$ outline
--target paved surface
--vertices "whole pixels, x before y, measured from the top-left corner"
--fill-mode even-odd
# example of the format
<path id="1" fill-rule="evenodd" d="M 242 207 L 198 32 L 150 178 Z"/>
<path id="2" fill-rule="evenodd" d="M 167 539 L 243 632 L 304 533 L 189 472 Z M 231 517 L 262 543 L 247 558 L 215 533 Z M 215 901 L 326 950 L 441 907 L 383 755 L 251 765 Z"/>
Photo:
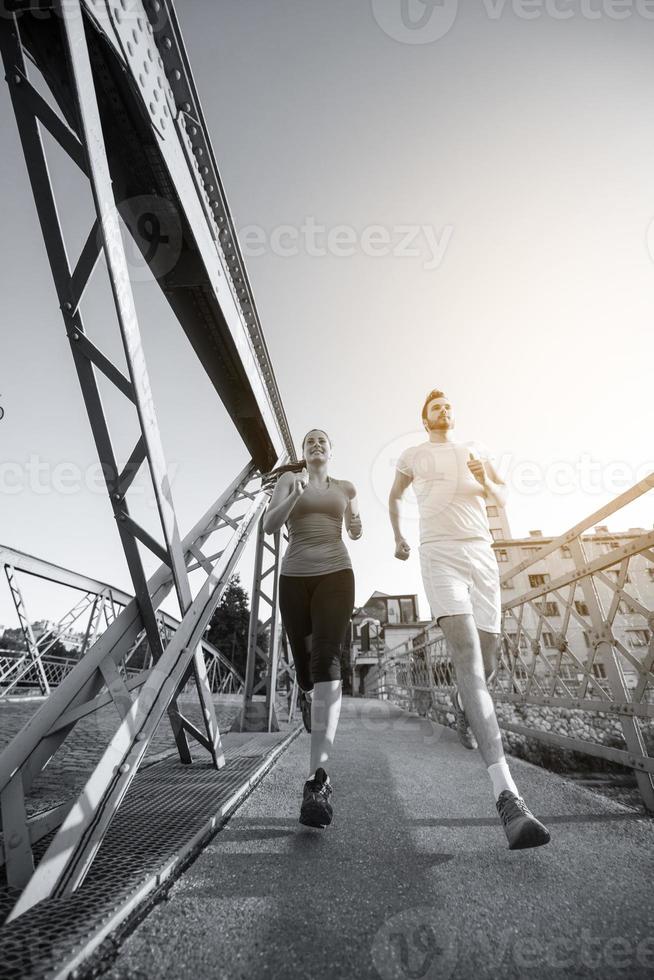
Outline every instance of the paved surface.
<path id="1" fill-rule="evenodd" d="M 335 821 L 326 832 L 302 828 L 296 821 L 308 757 L 308 735 L 299 737 L 227 825 L 124 944 L 106 977 L 116 980 L 144 978 L 348 978 L 476 978 L 651 977 L 654 973 L 654 931 L 650 914 L 654 821 L 518 759 L 511 763 L 516 782 L 533 810 L 550 826 L 554 840 L 545 848 L 510 853 L 495 812 L 488 779 L 479 755 L 462 749 L 451 730 L 405 715 L 388 703 L 347 701 L 330 772 L 334 787 Z"/>
<path id="2" fill-rule="evenodd" d="M 28 814 L 52 807 L 79 794 L 120 722 L 114 706 L 107 706 L 90 717 L 79 722 L 45 769 L 36 779 L 26 801 Z M 26 700 L 0 703 L 0 750 L 19 732 L 44 701 Z M 167 750 L 176 751 L 169 720 L 164 716 L 155 733 L 149 747 L 145 762 Z M 228 730 L 240 707 L 241 699 L 227 696 L 216 696 L 214 700 L 219 727 L 222 733 Z M 203 731 L 203 722 L 198 700 L 197 696 L 180 698 L 179 704 L 183 713 Z M 206 753 L 189 739 L 194 757 L 201 758 Z"/>

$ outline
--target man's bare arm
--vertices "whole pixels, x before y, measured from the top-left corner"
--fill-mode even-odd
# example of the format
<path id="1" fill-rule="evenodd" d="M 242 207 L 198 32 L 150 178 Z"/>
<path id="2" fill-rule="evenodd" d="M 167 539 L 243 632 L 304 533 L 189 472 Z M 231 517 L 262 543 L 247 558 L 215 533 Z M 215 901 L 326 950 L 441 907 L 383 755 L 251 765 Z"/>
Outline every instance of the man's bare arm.
<path id="1" fill-rule="evenodd" d="M 486 500 L 494 500 L 499 506 L 504 507 L 508 496 L 508 492 L 505 484 L 498 475 L 492 463 L 488 460 L 482 460 L 476 457 L 470 451 L 468 462 L 468 467 L 475 478 L 483 488 Z"/>
<path id="2" fill-rule="evenodd" d="M 396 469 L 395 478 L 389 496 L 389 516 L 394 535 L 396 547 L 394 556 L 401 560 L 405 560 L 409 557 L 410 551 L 410 546 L 404 537 L 401 530 L 401 513 L 400 502 L 406 490 L 412 482 L 412 478 Z"/>
<path id="3" fill-rule="evenodd" d="M 495 500 L 498 505 L 502 507 L 506 506 L 508 495 L 508 489 L 503 480 L 499 476 L 495 468 L 491 462 L 487 460 L 484 463 L 487 475 L 486 486 L 486 496 Z"/>

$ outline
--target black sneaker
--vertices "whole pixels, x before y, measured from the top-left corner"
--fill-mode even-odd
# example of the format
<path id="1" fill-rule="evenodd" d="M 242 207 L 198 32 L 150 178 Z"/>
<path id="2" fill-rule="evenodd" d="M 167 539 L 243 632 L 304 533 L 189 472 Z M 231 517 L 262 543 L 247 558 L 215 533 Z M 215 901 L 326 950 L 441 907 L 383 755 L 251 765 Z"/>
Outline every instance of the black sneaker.
<path id="1" fill-rule="evenodd" d="M 311 700 L 303 690 L 299 689 L 299 704 L 303 723 L 305 728 L 308 733 L 311 733 Z"/>
<path id="2" fill-rule="evenodd" d="M 548 830 L 530 811 L 522 798 L 517 796 L 508 790 L 504 790 L 497 801 L 496 806 L 506 834 L 510 849 L 521 849 L 540 846 L 548 843 L 551 838 Z"/>
<path id="3" fill-rule="evenodd" d="M 466 749 L 477 749 L 478 745 L 475 737 L 470 727 L 464 711 L 459 704 L 457 688 L 455 688 L 452 693 L 451 698 L 455 716 L 455 725 L 459 740 Z"/>
<path id="4" fill-rule="evenodd" d="M 325 828 L 331 823 L 333 816 L 333 809 L 329 801 L 333 791 L 329 778 L 323 768 L 318 768 L 313 779 L 305 782 L 299 822 L 304 825 L 312 827 Z"/>

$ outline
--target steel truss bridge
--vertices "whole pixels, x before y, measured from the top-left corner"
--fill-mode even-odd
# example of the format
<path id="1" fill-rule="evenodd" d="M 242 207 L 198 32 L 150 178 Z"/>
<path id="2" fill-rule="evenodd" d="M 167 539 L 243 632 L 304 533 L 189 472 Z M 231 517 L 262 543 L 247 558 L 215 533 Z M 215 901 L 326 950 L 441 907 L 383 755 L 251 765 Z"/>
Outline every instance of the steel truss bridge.
<path id="1" fill-rule="evenodd" d="M 178 758 L 192 769 L 191 743 L 196 743 L 215 771 L 227 765 L 212 694 L 219 690 L 243 693 L 239 730 L 276 730 L 275 699 L 279 677 L 294 678 L 282 641 L 277 598 L 283 536 L 265 534 L 261 520 L 268 498 L 261 475 L 297 457 L 172 0 L 10 0 L 0 21 L 0 52 L 61 315 L 131 582 L 131 593 L 1 545 L 0 555 L 25 640 L 25 653 L 0 657 L 0 691 L 7 697 L 29 682 L 47 698 L 0 756 L 0 802 L 6 882 L 16 900 L 7 919 L 19 929 L 41 904 L 55 917 L 57 904 L 73 900 L 90 874 L 105 839 L 129 802 L 128 793 L 161 719 L 170 725 Z M 585 560 L 582 531 L 627 502 L 625 494 L 614 506 L 594 515 L 542 551 L 568 546 L 575 564 L 569 575 L 505 604 L 503 656 L 490 686 L 497 703 L 541 705 L 608 714 L 620 720 L 626 746 L 622 750 L 506 723 L 505 728 L 619 762 L 634 769 L 645 805 L 654 811 L 653 762 L 646 749 L 641 725 L 652 722 L 653 645 L 639 659 L 617 641 L 610 628 L 620 599 L 640 605 L 624 585 L 631 560 L 654 560 L 654 532 L 600 560 Z M 250 459 L 185 535 L 179 530 L 120 229 L 126 229 L 146 262 L 249 452 Z M 74 803 L 30 817 L 25 800 L 30 788 L 81 722 L 110 705 L 115 712 L 115 727 L 81 795 Z M 444 645 L 432 629 L 416 644 L 386 654 L 367 680 L 371 695 L 430 711 L 452 683 Z M 246 676 L 240 678 L 226 658 L 204 641 L 205 630 L 249 541 L 256 542 Z M 44 131 L 66 152 L 70 166 L 87 178 L 96 216 L 79 254 L 69 258 L 44 148 Z M 34 637 L 20 585 L 24 573 L 77 589 L 77 599 L 51 632 Z M 82 316 L 86 287 L 106 267 L 126 370 L 103 350 Z M 102 404 L 99 382 L 112 384 L 132 408 L 139 435 L 126 458 L 118 459 L 116 426 Z M 539 638 L 549 624 L 541 611 L 524 647 L 524 610 L 554 595 L 565 607 L 555 660 L 543 658 Z M 565 638 L 578 590 L 589 607 L 594 639 L 586 663 L 572 653 Z M 146 469 L 157 506 L 158 535 L 141 526 L 130 510 L 130 489 L 139 471 Z M 55 640 L 80 621 L 84 632 L 79 659 L 60 662 L 47 655 Z M 174 221 L 179 229 L 178 255 L 169 269 L 143 227 L 165 229 Z M 179 694 L 190 686 L 197 692 L 203 721 L 199 727 L 183 714 Z M 591 670 L 595 656 L 608 665 L 607 684 L 598 685 Z M 636 690 L 626 689 L 622 666 L 626 659 L 639 674 Z M 608 610 L 602 605 L 596 582 L 612 582 L 614 597 Z M 158 559 L 158 569 L 148 577 L 140 555 L 143 548 Z M 160 606 L 170 594 L 178 601 L 179 617 L 164 614 Z M 257 640 L 261 618 L 270 636 L 265 653 Z M 653 486 L 652 478 L 633 489 L 631 499 Z M 265 680 L 256 686 L 257 662 L 265 663 Z M 580 677 L 573 683 L 564 668 L 572 666 Z M 616 581 L 606 579 L 610 567 L 620 570 Z M 639 608 L 652 630 L 652 612 Z"/>
<path id="2" fill-rule="evenodd" d="M 0 545 L 0 557 L 19 622 L 25 650 L 0 650 L 0 701 L 26 692 L 46 696 L 58 686 L 100 635 L 135 598 L 110 585 L 34 557 Z M 17 571 L 45 581 L 67 586 L 75 591 L 76 599 L 72 607 L 54 624 L 36 637 L 28 614 Z M 215 693 L 242 693 L 245 681 L 228 658 L 204 638 L 201 642 L 205 657 L 210 689 Z M 151 668 L 153 660 L 146 633 L 143 628 L 123 658 L 119 668 L 128 685 L 127 676 L 136 676 L 142 668 Z M 70 641 L 70 631 L 75 625 L 84 627 L 76 633 L 82 637 L 77 656 L 62 657 L 49 653 L 58 641 Z M 180 621 L 159 609 L 157 616 L 162 644 L 166 646 Z"/>
<path id="3" fill-rule="evenodd" d="M 250 537 L 256 540 L 247 677 L 236 679 L 244 692 L 241 728 L 254 726 L 256 658 L 266 660 L 264 728 L 274 729 L 277 674 L 292 671 L 282 656 L 277 594 L 282 536 L 265 536 L 260 520 L 268 499 L 260 474 L 295 457 L 290 432 L 175 13 L 171 2 L 64 0 L 54 3 L 14 2 L 0 24 L 0 48 L 23 151 L 63 321 L 133 590 L 133 596 L 22 554 L 2 549 L 6 574 L 26 640 L 25 657 L 2 661 L 2 686 L 10 692 L 29 674 L 36 677 L 47 701 L 0 758 L 0 797 L 7 882 L 22 891 L 12 918 L 47 897 L 68 895 L 80 886 L 135 775 L 161 717 L 167 715 L 181 761 L 191 763 L 190 739 L 198 743 L 218 770 L 225 764 L 211 688 L 236 678 L 219 651 L 207 650 L 204 632 Z M 252 457 L 184 537 L 179 531 L 129 275 L 120 224 L 132 235 Z M 57 824 L 57 816 L 28 820 L 24 795 L 79 722 L 110 702 L 117 712 L 117 728 L 79 801 L 65 814 L 45 856 L 35 868 L 34 847 Z M 70 261 L 42 139 L 46 130 L 87 180 L 97 214 L 79 255 Z M 67 584 L 85 593 L 49 637 L 33 637 L 15 573 L 20 570 Z M 83 317 L 84 293 L 104 256 L 127 373 L 99 347 Z M 132 406 L 139 435 L 127 459 L 117 459 L 115 429 L 102 404 L 98 379 L 108 380 Z M 130 488 L 141 467 L 147 467 L 158 512 L 160 535 L 151 535 L 130 513 Z M 73 666 L 47 663 L 48 644 L 88 611 L 82 658 Z M 165 270 L 143 227 L 144 218 L 164 229 L 173 214 L 181 229 L 177 262 Z M 177 698 L 190 679 L 196 687 L 204 722 L 200 730 L 181 711 Z M 266 604 L 270 644 L 266 654 L 259 648 L 257 629 Z M 161 614 L 160 605 L 173 592 L 180 607 L 179 621 Z M 160 568 L 147 578 L 139 546 L 157 556 Z M 148 649 L 147 665 L 130 672 L 130 660 L 143 641 Z M 189 578 L 195 572 L 205 579 L 193 596 Z M 44 98 L 33 75 L 46 85 L 51 98 Z"/>

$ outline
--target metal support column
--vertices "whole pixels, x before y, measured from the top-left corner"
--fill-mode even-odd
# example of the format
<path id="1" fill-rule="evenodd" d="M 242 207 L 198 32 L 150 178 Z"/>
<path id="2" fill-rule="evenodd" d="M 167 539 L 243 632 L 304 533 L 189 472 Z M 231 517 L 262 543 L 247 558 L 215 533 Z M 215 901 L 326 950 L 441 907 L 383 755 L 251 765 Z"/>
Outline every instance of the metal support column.
<path id="1" fill-rule="evenodd" d="M 612 631 L 607 618 L 592 574 L 581 579 L 581 589 L 588 608 L 593 631 L 591 638 L 593 657 L 599 659 L 604 666 L 613 701 L 625 703 L 631 700 L 622 669 L 612 642 Z M 621 715 L 620 720 L 627 751 L 637 757 L 647 756 L 647 749 L 640 726 L 640 721 L 637 717 Z M 637 767 L 634 771 L 644 804 L 650 811 L 654 811 L 654 775 L 650 772 L 640 771 Z M 587 559 L 581 538 L 576 538 L 569 546 L 577 567 L 581 568 L 587 565 Z"/>
<path id="2" fill-rule="evenodd" d="M 274 706 L 277 665 L 279 661 L 279 643 L 278 580 L 281 557 L 281 534 L 274 534 L 272 545 L 266 538 L 262 519 L 257 530 L 257 534 L 253 581 L 251 596 L 246 669 L 242 709 L 232 726 L 232 731 L 279 731 Z M 259 618 L 262 599 L 271 609 L 269 618 L 261 623 Z M 263 660 L 266 665 L 265 677 L 257 683 L 257 659 Z M 260 636 L 268 631 L 268 652 L 262 650 Z M 266 689 L 265 699 L 256 701 L 253 696 L 265 685 Z M 272 577 L 269 596 L 264 589 L 268 577 Z M 271 563 L 264 569 L 264 558 L 272 556 Z"/>
<path id="3" fill-rule="evenodd" d="M 50 694 L 50 687 L 43 666 L 41 658 L 41 652 L 38 647 L 26 609 L 20 588 L 15 578 L 14 568 L 6 564 L 5 571 L 9 587 L 27 648 L 27 653 L 16 666 L 20 668 L 29 665 L 28 670 L 33 669 L 37 676 L 40 688 L 42 694 L 46 695 Z M 16 683 L 18 677 L 15 677 L 12 686 Z"/>

